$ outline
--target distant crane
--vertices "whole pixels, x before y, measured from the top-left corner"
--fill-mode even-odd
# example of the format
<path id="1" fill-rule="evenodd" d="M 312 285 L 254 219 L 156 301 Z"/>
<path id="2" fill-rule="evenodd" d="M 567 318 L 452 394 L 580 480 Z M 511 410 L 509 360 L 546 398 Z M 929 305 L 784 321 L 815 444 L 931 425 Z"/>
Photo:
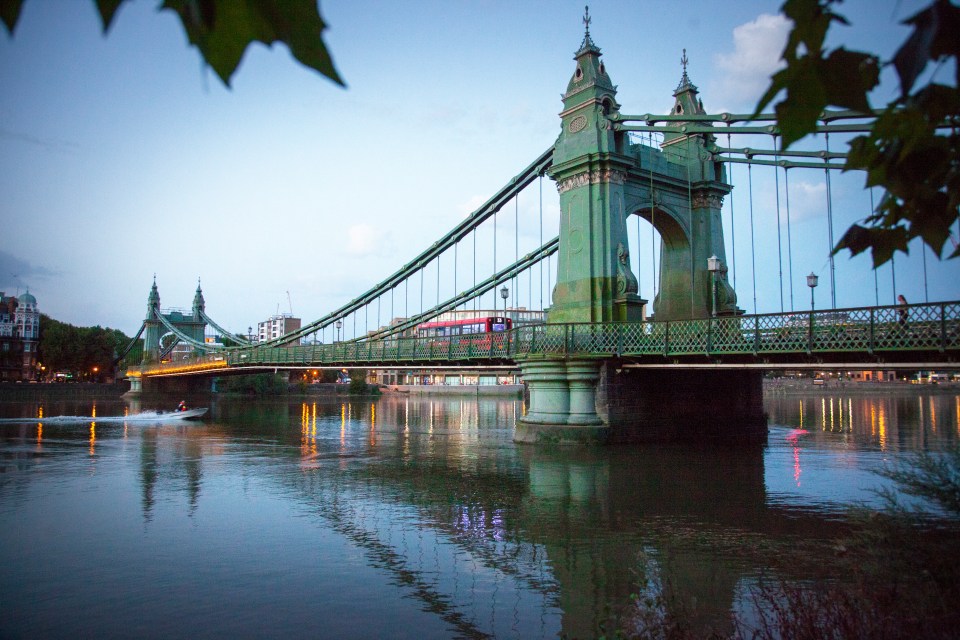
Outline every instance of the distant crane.
<path id="1" fill-rule="evenodd" d="M 293 316 L 293 313 L 292 302 L 289 290 L 285 291 L 287 292 L 288 303 L 290 311 L 290 315 Z"/>

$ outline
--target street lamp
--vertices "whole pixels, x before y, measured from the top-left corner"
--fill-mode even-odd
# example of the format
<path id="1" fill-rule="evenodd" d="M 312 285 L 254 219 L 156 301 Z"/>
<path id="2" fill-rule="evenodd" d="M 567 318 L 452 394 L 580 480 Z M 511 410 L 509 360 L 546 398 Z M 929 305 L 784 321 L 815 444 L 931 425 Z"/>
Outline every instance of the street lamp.
<path id="1" fill-rule="evenodd" d="M 814 290 L 818 283 L 818 276 L 812 272 L 806 277 L 808 287 L 810 287 L 811 293 L 811 312 L 815 310 L 814 297 Z"/>
<path id="2" fill-rule="evenodd" d="M 335 324 L 335 326 L 337 330 L 337 340 L 339 343 L 340 339 L 340 331 L 343 325 L 342 319 L 338 319 Z"/>
<path id="3" fill-rule="evenodd" d="M 721 261 L 714 255 L 707 259 L 708 264 L 707 268 L 711 275 L 712 318 L 717 316 L 717 298 L 716 275 L 721 269 Z"/>
<path id="4" fill-rule="evenodd" d="M 509 289 L 504 285 L 500 290 L 500 295 L 504 302 L 504 318 L 507 314 L 507 300 L 509 296 Z"/>

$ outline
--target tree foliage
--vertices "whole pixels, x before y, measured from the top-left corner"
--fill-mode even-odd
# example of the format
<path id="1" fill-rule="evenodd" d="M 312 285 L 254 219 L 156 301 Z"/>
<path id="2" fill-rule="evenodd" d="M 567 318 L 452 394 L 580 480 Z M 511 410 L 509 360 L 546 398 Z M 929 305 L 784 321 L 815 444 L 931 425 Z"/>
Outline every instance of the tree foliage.
<path id="1" fill-rule="evenodd" d="M 39 359 L 48 372 L 61 371 L 69 372 L 78 377 L 91 374 L 96 367 L 98 374 L 106 374 L 112 371 L 115 358 L 131 340 L 119 330 L 99 327 L 78 327 L 55 320 L 41 313 L 40 324 Z"/>
<path id="2" fill-rule="evenodd" d="M 784 97 L 774 106 L 785 147 L 814 132 L 824 109 L 830 105 L 871 114 L 869 92 L 878 85 L 881 68 L 893 65 L 900 81 L 900 95 L 886 105 L 875 119 L 868 134 L 851 139 L 845 170 L 865 170 L 867 187 L 881 187 L 886 191 L 875 211 L 860 224 L 851 225 L 834 249 L 834 254 L 846 248 L 853 256 L 870 248 L 875 268 L 891 259 L 896 251 L 908 252 L 908 243 L 918 236 L 939 257 L 960 258 L 960 248 L 954 240 L 952 253 L 948 241 L 960 207 L 960 63 L 960 9 L 949 0 L 934 0 L 929 6 L 903 22 L 913 30 L 891 60 L 883 61 L 875 54 L 838 48 L 825 50 L 825 36 L 832 25 L 849 23 L 832 9 L 843 0 L 787 0 L 781 9 L 793 23 L 782 57 L 787 66 L 774 75 L 756 109 L 758 114 L 780 94 Z M 917 85 L 931 61 L 940 67 L 952 61 L 955 76 L 951 86 L 931 80 Z"/>
<path id="3" fill-rule="evenodd" d="M 262 373 L 254 374 L 230 376 L 222 378 L 223 382 L 222 388 L 224 393 L 233 394 L 256 395 L 284 395 L 288 389 L 288 384 L 286 376 L 272 373 Z"/>
<path id="4" fill-rule="evenodd" d="M 228 86 L 248 46 L 254 42 L 261 42 L 269 46 L 276 42 L 284 43 L 298 61 L 340 85 L 344 84 L 322 39 L 322 33 L 326 26 L 319 12 L 317 0 L 164 0 L 158 8 L 172 11 L 178 15 L 191 44 L 197 47 L 206 62 Z M 0 0 L 0 18 L 12 37 L 25 0 Z M 119 8 L 125 0 L 94 0 L 100 17 L 104 33 L 108 31 Z"/>

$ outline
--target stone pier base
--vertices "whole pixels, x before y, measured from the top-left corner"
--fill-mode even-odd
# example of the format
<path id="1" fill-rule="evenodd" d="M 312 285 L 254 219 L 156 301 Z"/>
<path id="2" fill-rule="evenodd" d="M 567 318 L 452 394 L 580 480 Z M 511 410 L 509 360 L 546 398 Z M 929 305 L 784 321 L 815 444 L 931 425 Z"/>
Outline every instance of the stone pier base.
<path id="1" fill-rule="evenodd" d="M 655 369 L 632 369 L 617 361 L 540 359 L 520 362 L 522 373 L 529 390 L 529 407 L 526 415 L 517 422 L 513 441 L 524 443 L 591 444 L 642 442 L 707 441 L 763 442 L 767 436 L 767 419 L 763 409 L 762 372 L 750 370 Z"/>
<path id="2" fill-rule="evenodd" d="M 600 374 L 600 363 L 594 360 L 533 360 L 521 363 L 521 369 L 530 394 L 529 410 L 523 418 L 518 420 L 513 441 L 527 443 L 586 444 L 599 444 L 606 441 L 609 430 L 596 411 L 596 387 Z"/>
<path id="3" fill-rule="evenodd" d="M 138 396 L 142 394 L 142 381 L 140 377 L 130 377 L 128 379 L 130 383 L 130 388 L 127 392 L 122 395 L 126 396 Z"/>

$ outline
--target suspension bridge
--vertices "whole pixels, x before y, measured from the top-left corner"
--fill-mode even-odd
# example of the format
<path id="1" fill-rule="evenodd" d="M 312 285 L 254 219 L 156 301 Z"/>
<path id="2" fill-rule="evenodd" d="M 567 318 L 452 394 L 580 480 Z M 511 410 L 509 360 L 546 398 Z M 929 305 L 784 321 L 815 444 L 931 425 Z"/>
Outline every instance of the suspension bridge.
<path id="1" fill-rule="evenodd" d="M 873 115 L 846 111 L 824 112 L 818 132 L 824 134 L 824 150 L 778 151 L 775 115 L 708 114 L 688 73 L 686 53 L 670 114 L 621 114 L 617 93 L 585 20 L 585 31 L 563 99 L 559 138 L 468 217 L 387 278 L 343 306 L 281 337 L 260 342 L 223 328 L 209 317 L 199 283 L 191 311 L 161 311 L 156 280 L 149 292 L 146 317 L 130 348 L 142 340 L 142 358 L 126 370 L 134 391 L 166 379 L 268 370 L 358 366 L 373 368 L 512 365 L 520 369 L 530 391 L 529 409 L 516 428 L 517 441 L 593 442 L 669 436 L 677 422 L 734 423 L 741 436 L 766 432 L 760 381 L 763 370 L 823 367 L 890 368 L 960 368 L 960 301 L 837 309 L 834 258 L 829 256 L 831 307 L 816 311 L 812 299 L 817 276 L 810 274 L 811 309 L 794 311 L 793 266 L 788 170 L 825 171 L 829 244 L 834 245 L 829 173 L 842 169 L 843 153 L 829 150 L 829 136 L 867 131 Z M 747 315 L 738 305 L 735 252 L 731 279 L 721 208 L 733 188 L 728 169 L 733 163 L 747 164 L 751 254 L 754 250 L 753 166 L 771 167 L 777 175 L 777 242 L 781 313 Z M 519 196 L 536 189 L 539 193 L 540 230 L 536 247 L 520 256 Z M 448 313 L 498 317 L 502 331 L 421 331 L 425 324 Z M 543 238 L 543 177 L 555 182 L 560 204 L 559 236 Z M 643 258 L 655 264 L 653 301 L 641 297 L 635 271 Z M 648 222 L 661 240 L 646 250 L 627 225 L 634 218 Z M 544 323 L 509 323 L 511 313 L 538 308 L 547 312 Z M 194 349 L 194 357 L 170 363 L 164 358 L 177 341 Z M 786 190 L 786 233 L 780 231 L 779 175 L 782 169 Z M 760 135 L 774 140 L 773 149 L 734 145 L 733 135 L 752 142 Z M 496 244 L 508 224 L 513 203 L 513 247 Z M 224 337 L 221 344 L 204 341 L 208 325 Z M 788 268 L 790 311 L 784 306 L 784 263 Z M 492 239 L 492 247 L 478 249 L 478 234 Z M 428 271 L 437 288 L 428 301 Z M 751 288 L 756 310 L 756 268 Z M 350 339 L 340 339 L 340 329 L 349 328 Z M 503 298 L 503 313 L 496 306 L 498 293 Z"/>

